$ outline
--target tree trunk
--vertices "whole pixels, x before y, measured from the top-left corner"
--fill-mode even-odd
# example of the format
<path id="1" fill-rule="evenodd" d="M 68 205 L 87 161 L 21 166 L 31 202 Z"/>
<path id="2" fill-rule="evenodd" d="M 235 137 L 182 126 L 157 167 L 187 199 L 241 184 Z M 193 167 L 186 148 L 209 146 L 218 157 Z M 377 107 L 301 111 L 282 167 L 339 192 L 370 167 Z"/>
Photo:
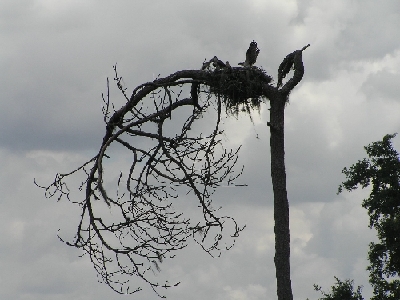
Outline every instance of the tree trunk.
<path id="1" fill-rule="evenodd" d="M 290 276 L 290 240 L 289 217 L 289 206 L 286 187 L 286 177 L 284 157 L 284 110 L 287 97 L 281 93 L 276 93 L 270 100 L 270 124 L 271 172 L 274 196 L 274 217 L 275 223 L 274 227 L 275 239 L 275 256 L 274 260 L 276 269 L 277 289 L 278 300 L 293 300 Z"/>

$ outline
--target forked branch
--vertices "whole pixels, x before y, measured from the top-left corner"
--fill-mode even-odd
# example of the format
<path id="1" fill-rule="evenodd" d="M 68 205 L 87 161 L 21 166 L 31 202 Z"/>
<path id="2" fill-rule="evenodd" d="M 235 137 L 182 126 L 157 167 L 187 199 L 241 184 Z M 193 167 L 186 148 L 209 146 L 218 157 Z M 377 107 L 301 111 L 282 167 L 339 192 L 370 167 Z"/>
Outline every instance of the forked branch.
<path id="1" fill-rule="evenodd" d="M 74 238 L 66 244 L 81 249 L 89 256 L 100 279 L 120 294 L 138 292 L 142 287 L 130 289 L 132 278 L 138 277 L 144 281 L 161 297 L 160 290 L 179 283 L 158 282 L 153 273 L 158 272 L 164 259 L 174 257 L 175 251 L 184 248 L 192 238 L 211 255 L 219 255 L 224 248 L 229 249 L 242 229 L 233 218 L 224 215 L 212 205 L 212 195 L 220 185 L 232 185 L 243 170 L 235 171 L 239 149 L 231 150 L 225 149 L 221 141 L 222 128 L 220 123 L 224 105 L 227 112 L 235 114 L 243 110 L 248 112 L 267 99 L 274 100 L 277 95 L 288 94 L 301 79 L 304 72 L 300 55 L 304 49 L 293 52 L 290 58 L 295 70 L 294 75 L 282 88 L 278 89 L 287 73 L 287 65 L 279 75 L 278 88 L 271 85 L 272 79 L 264 70 L 254 67 L 231 67 L 229 63 L 224 64 L 216 57 L 203 64 L 202 70 L 183 70 L 136 87 L 129 98 L 123 79 L 118 75 L 116 66 L 114 80 L 125 102 L 118 110 L 114 110 L 114 104 L 110 99 L 109 84 L 107 80 L 107 94 L 103 98 L 103 112 L 106 131 L 96 155 L 71 172 L 56 175 L 54 182 L 48 186 L 40 186 L 48 197 L 66 198 L 80 207 L 81 212 Z M 180 212 L 178 203 L 184 198 L 196 199 L 201 210 L 200 216 L 190 217 Z M 77 201 L 68 186 L 70 180 L 79 174 L 83 177 L 78 190 L 84 190 L 84 196 Z M 206 112 L 213 111 L 215 115 L 213 127 L 207 134 L 198 125 Z M 176 131 L 178 122 L 181 128 Z"/>

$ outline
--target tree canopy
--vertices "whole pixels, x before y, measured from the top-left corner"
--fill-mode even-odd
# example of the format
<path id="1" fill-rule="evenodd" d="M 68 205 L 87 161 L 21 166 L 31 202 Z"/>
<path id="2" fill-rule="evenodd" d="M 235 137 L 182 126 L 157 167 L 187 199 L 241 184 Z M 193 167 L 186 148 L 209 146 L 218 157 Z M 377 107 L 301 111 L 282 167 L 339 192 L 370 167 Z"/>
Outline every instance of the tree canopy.
<path id="1" fill-rule="evenodd" d="M 358 286 L 356 291 L 354 291 L 354 287 L 353 285 L 354 281 L 348 279 L 344 281 L 342 281 L 336 277 L 335 278 L 335 283 L 331 288 L 332 291 L 328 293 L 323 291 L 321 287 L 317 285 L 314 285 L 314 289 L 317 291 L 320 291 L 323 296 L 322 298 L 319 298 L 319 300 L 361 300 L 365 299 L 363 298 L 361 293 L 362 287 Z"/>
<path id="2" fill-rule="evenodd" d="M 364 147 L 369 158 L 364 158 L 348 168 L 344 168 L 343 171 L 347 179 L 339 187 L 339 193 L 344 189 L 350 191 L 356 189 L 360 186 L 363 188 L 371 187 L 371 191 L 369 197 L 362 202 L 362 206 L 367 209 L 370 220 L 369 226 L 376 229 L 379 242 L 370 242 L 368 257 L 370 264 L 368 267 L 370 274 L 370 282 L 374 289 L 374 293 L 373 300 L 396 300 L 400 299 L 400 192 L 400 164 L 399 153 L 394 149 L 391 141 L 397 134 L 388 134 L 380 141 L 374 142 Z"/>

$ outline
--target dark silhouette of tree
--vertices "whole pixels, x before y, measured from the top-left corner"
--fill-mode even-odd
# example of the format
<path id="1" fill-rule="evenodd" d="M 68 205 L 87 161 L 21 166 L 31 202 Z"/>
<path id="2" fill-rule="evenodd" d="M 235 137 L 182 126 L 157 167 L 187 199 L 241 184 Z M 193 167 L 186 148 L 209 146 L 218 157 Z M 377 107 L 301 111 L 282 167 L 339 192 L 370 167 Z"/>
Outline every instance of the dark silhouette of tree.
<path id="1" fill-rule="evenodd" d="M 57 174 L 53 183 L 43 188 L 47 197 L 67 198 L 82 209 L 75 237 L 67 245 L 82 249 L 89 257 L 100 279 L 118 293 L 133 293 L 139 291 L 140 287 L 130 290 L 129 280 L 135 275 L 145 281 L 160 296 L 159 288 L 166 288 L 179 283 L 158 282 L 152 276 L 164 259 L 173 257 L 175 251 L 184 248 L 192 237 L 210 255 L 220 255 L 222 249 L 229 249 L 242 229 L 232 217 L 221 215 L 220 209 L 212 207 L 212 194 L 222 184 L 233 184 L 242 171 L 235 171 L 239 150 L 227 150 L 222 146 L 220 125 L 222 109 L 233 114 L 259 107 L 266 99 L 270 99 L 270 118 L 271 174 L 274 194 L 275 242 L 275 258 L 278 300 L 293 300 L 290 277 L 290 252 L 289 207 L 286 189 L 286 178 L 284 158 L 284 109 L 290 93 L 303 77 L 302 51 L 307 47 L 294 51 L 285 58 L 278 70 L 278 83 L 276 87 L 272 84 L 272 78 L 261 69 L 253 66 L 233 67 L 215 57 L 203 64 L 201 70 L 183 70 L 138 86 L 128 97 L 124 83 L 114 66 L 116 84 L 127 103 L 115 111 L 108 92 L 103 98 L 104 104 L 103 111 L 106 128 L 98 153 L 79 167 L 66 174 Z M 174 208 L 174 200 L 185 195 L 196 197 L 202 216 L 192 220 Z M 206 111 L 216 111 L 214 127 L 206 135 L 195 130 L 196 125 Z M 67 179 L 79 173 L 84 175 L 79 190 L 84 190 L 84 197 L 79 200 L 74 199 L 67 184 Z M 114 161 L 129 152 L 131 163 L 114 178 L 110 175 L 111 164 L 106 161 Z M 186 116 L 179 133 L 171 129 L 171 122 Z M 283 85 L 283 80 L 293 68 L 293 76 Z M 223 240 L 228 229 L 230 240 Z M 116 187 L 110 186 L 113 178 Z"/>
<path id="2" fill-rule="evenodd" d="M 331 287 L 332 292 L 328 293 L 324 292 L 320 286 L 316 285 L 314 285 L 314 289 L 322 293 L 323 297 L 318 299 L 320 300 L 361 300 L 365 299 L 363 298 L 361 293 L 362 287 L 358 286 L 356 291 L 354 291 L 354 287 L 353 285 L 354 281 L 348 279 L 344 281 L 342 281 L 336 277 L 334 277 L 336 281 L 335 285 Z"/>
<path id="3" fill-rule="evenodd" d="M 364 147 L 369 157 L 360 160 L 349 168 L 344 168 L 343 172 L 346 176 L 347 180 L 342 183 L 339 188 L 339 193 L 344 189 L 351 191 L 359 187 L 365 188 L 371 186 L 371 192 L 368 198 L 363 201 L 362 206 L 367 209 L 370 220 L 369 226 L 376 229 L 379 243 L 371 242 L 369 246 L 368 258 L 370 263 L 368 269 L 370 273 L 369 280 L 374 290 L 373 300 L 391 300 L 400 299 L 400 188 L 400 164 L 399 153 L 392 147 L 391 139 L 395 137 L 395 133 L 391 135 L 387 135 L 380 141 L 376 142 Z"/>
<path id="4" fill-rule="evenodd" d="M 343 189 L 350 191 L 355 190 L 360 186 L 364 188 L 371 187 L 369 198 L 363 200 L 362 206 L 367 209 L 370 220 L 369 228 L 376 228 L 379 242 L 370 242 L 368 257 L 370 264 L 367 269 L 370 273 L 369 281 L 375 291 L 372 300 L 395 300 L 400 299 L 400 188 L 400 155 L 393 147 L 391 141 L 397 134 L 388 134 L 380 141 L 372 143 L 364 147 L 369 157 L 358 161 L 349 168 L 345 168 L 341 171 L 346 175 L 347 180 L 339 186 L 338 193 L 342 193 Z M 353 299 L 362 299 L 360 286 L 355 293 L 353 286 L 353 281 L 347 280 L 343 282 L 335 277 L 336 281 L 331 294 L 323 293 L 325 297 L 320 300 Z M 320 291 L 321 287 L 314 285 L 315 289 Z"/>

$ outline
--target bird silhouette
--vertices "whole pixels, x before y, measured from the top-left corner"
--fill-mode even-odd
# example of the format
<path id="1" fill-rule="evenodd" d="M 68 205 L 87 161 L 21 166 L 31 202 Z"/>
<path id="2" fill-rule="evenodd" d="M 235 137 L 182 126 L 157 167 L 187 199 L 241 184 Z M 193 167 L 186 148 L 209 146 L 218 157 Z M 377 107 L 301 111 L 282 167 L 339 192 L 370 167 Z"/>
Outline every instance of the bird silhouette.
<path id="1" fill-rule="evenodd" d="M 257 43 L 253 40 L 250 44 L 250 45 L 247 51 L 246 52 L 246 61 L 244 62 L 239 63 L 238 65 L 243 65 L 241 66 L 248 67 L 254 65 L 257 59 L 258 55 L 260 51 L 257 46 Z"/>

